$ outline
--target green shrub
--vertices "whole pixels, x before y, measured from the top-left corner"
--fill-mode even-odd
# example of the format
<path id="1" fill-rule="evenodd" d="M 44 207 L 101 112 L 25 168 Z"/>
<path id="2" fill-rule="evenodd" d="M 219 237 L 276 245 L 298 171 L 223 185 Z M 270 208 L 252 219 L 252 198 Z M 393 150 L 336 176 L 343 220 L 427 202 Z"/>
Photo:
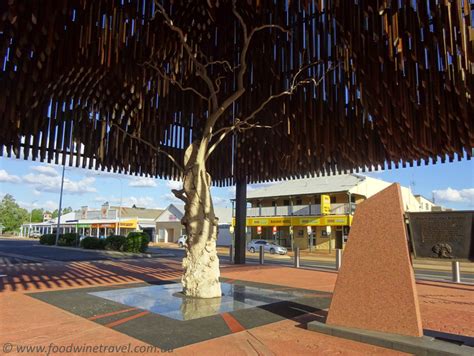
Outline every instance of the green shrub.
<path id="1" fill-rule="evenodd" d="M 147 233 L 143 232 L 131 232 L 127 235 L 127 239 L 124 251 L 129 252 L 134 252 L 136 253 L 140 252 L 144 253 L 146 250 L 148 246 L 150 239 L 149 235 Z"/>
<path id="2" fill-rule="evenodd" d="M 104 249 L 105 245 L 105 239 L 101 239 L 97 237 L 88 236 L 81 240 L 81 246 L 85 249 Z"/>
<path id="3" fill-rule="evenodd" d="M 41 236 L 39 242 L 43 245 L 54 245 L 55 243 L 56 238 L 56 234 L 45 234 Z"/>
<path id="4" fill-rule="evenodd" d="M 125 236 L 119 235 L 111 235 L 113 236 L 108 236 L 105 240 L 105 249 L 107 250 L 124 251 L 126 243 L 127 243 L 127 239 Z"/>
<path id="5" fill-rule="evenodd" d="M 79 234 L 75 233 L 67 233 L 59 235 L 58 244 L 60 246 L 72 246 L 74 247 L 78 245 L 80 237 Z"/>

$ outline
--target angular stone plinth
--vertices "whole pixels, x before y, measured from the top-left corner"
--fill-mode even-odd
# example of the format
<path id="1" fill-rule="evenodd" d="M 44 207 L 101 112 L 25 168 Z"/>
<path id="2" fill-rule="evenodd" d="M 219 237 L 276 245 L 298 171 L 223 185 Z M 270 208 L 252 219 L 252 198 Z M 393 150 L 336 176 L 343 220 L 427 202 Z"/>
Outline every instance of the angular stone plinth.
<path id="1" fill-rule="evenodd" d="M 412 336 L 422 336 L 423 334 L 413 271 L 409 255 L 406 231 L 404 222 L 400 186 L 394 184 L 360 204 L 357 208 L 343 257 L 343 261 L 336 284 L 327 320 L 327 324 Z"/>

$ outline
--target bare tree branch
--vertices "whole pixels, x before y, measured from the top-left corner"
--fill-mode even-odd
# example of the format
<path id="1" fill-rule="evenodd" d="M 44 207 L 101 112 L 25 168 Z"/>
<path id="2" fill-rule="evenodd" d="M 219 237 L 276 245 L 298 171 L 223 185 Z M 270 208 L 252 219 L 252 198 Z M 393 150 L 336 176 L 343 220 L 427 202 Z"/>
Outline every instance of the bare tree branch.
<path id="1" fill-rule="evenodd" d="M 272 101 L 283 96 L 292 95 L 297 89 L 299 87 L 306 84 L 312 84 L 317 88 L 327 74 L 336 69 L 338 65 L 329 67 L 325 72 L 319 79 L 311 78 L 307 78 L 298 82 L 296 80 L 304 70 L 321 63 L 320 61 L 316 61 L 318 62 L 311 63 L 299 69 L 293 78 L 291 86 L 286 90 L 282 92 L 270 96 L 259 105 L 260 106 L 244 119 L 241 121 L 248 121 L 252 119 L 259 113 Z"/>
<path id="2" fill-rule="evenodd" d="M 159 75 L 161 77 L 164 79 L 169 80 L 172 84 L 177 86 L 181 91 L 191 91 L 193 92 L 201 98 L 207 101 L 210 99 L 196 89 L 192 87 L 184 87 L 181 82 L 176 80 L 172 77 L 168 75 L 162 70 L 157 66 L 150 61 L 147 61 L 143 63 L 143 64 L 155 70 Z"/>
<path id="3" fill-rule="evenodd" d="M 229 71 L 234 72 L 235 69 L 238 68 L 238 65 L 233 67 L 234 66 L 231 66 L 230 62 L 226 60 L 217 60 L 213 61 L 210 61 L 206 62 L 205 67 L 207 67 L 213 65 L 219 64 L 223 65 L 226 70 L 228 69 Z"/>
<path id="4" fill-rule="evenodd" d="M 184 202 L 186 204 L 188 203 L 188 199 L 185 194 L 185 190 L 184 188 L 180 190 L 174 189 L 171 190 L 172 192 L 175 196 L 177 198 Z"/>
<path id="5" fill-rule="evenodd" d="M 243 43 L 240 55 L 240 66 L 237 77 L 237 89 L 234 93 L 224 100 L 217 110 L 212 113 L 208 118 L 206 124 L 203 134 L 203 139 L 200 150 L 200 157 L 205 158 L 209 155 L 205 152 L 212 137 L 212 131 L 215 124 L 229 106 L 241 97 L 245 93 L 244 79 L 247 69 L 247 53 L 254 34 L 265 29 L 278 29 L 283 32 L 290 34 L 291 32 L 279 25 L 269 24 L 259 26 L 251 30 L 250 35 L 248 32 L 248 28 L 240 13 L 237 11 L 236 0 L 233 0 L 233 6 L 232 10 L 234 15 L 238 20 L 242 28 L 243 34 Z"/>
<path id="6" fill-rule="evenodd" d="M 222 128 L 216 131 L 214 135 L 220 134 L 216 141 L 212 145 L 209 149 L 206 155 L 206 161 L 212 153 L 228 134 L 234 131 L 242 132 L 251 129 L 259 128 L 272 129 L 281 124 L 281 121 L 273 125 L 261 125 L 258 123 L 253 124 L 246 121 L 242 121 L 237 118 L 235 124 L 231 126 Z"/>
<path id="7" fill-rule="evenodd" d="M 314 78 L 307 78 L 297 82 L 298 77 L 306 70 L 322 62 L 319 61 L 310 63 L 300 68 L 297 73 L 293 76 L 290 88 L 282 92 L 270 96 L 259 105 L 253 112 L 243 119 L 236 118 L 234 125 L 222 128 L 215 132 L 214 135 L 221 133 L 220 134 L 216 141 L 209 149 L 206 155 L 206 160 L 210 156 L 220 142 L 230 133 L 234 131 L 241 131 L 253 128 L 274 128 L 282 122 L 279 122 L 273 126 L 259 125 L 259 122 L 253 124 L 248 121 L 252 120 L 259 113 L 272 101 L 280 97 L 292 95 L 299 86 L 307 84 L 312 84 L 317 88 L 327 74 L 336 69 L 338 65 L 329 67 L 321 77 L 317 80 Z"/>
<path id="8" fill-rule="evenodd" d="M 167 26 L 174 32 L 179 36 L 180 42 L 184 48 L 187 53 L 189 57 L 196 67 L 196 74 L 202 78 L 207 85 L 209 89 L 212 106 L 213 110 L 218 107 L 218 102 L 215 88 L 213 82 L 208 75 L 207 70 L 204 64 L 200 62 L 197 58 L 197 54 L 193 50 L 187 41 L 187 36 L 182 29 L 174 25 L 174 23 L 162 5 L 159 0 L 155 0 L 155 4 L 157 8 L 157 12 L 161 14 L 163 17 Z"/>
<path id="9" fill-rule="evenodd" d="M 128 132 L 117 124 L 115 123 L 111 123 L 111 127 L 115 127 L 120 131 L 130 137 L 140 142 L 153 149 L 156 153 L 165 155 L 176 167 L 182 173 L 184 172 L 184 168 L 180 165 L 172 155 L 156 146 L 144 139 Z"/>

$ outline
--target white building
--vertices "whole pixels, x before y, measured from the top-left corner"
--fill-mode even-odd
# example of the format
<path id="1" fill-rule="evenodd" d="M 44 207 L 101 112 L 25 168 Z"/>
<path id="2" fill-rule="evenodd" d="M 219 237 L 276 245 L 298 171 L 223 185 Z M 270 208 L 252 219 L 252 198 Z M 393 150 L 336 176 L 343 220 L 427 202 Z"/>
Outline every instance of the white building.
<path id="1" fill-rule="evenodd" d="M 180 222 L 184 215 L 184 206 L 180 205 L 170 204 L 160 215 L 156 220 L 156 229 L 157 233 L 154 242 L 176 242 L 181 235 L 185 234 L 184 227 Z M 230 227 L 232 222 L 232 209 L 219 207 L 214 207 L 216 217 L 219 219 L 218 228 L 218 234 L 217 245 L 222 246 L 228 246 L 232 244 L 232 239 L 230 231 Z"/>
<path id="2" fill-rule="evenodd" d="M 126 235 L 132 231 L 144 231 L 151 237 L 155 237 L 155 219 L 164 211 L 160 209 L 150 209 L 134 207 L 114 207 L 105 202 L 100 209 L 91 209 L 84 205 L 80 210 L 65 214 L 60 217 L 60 233 L 68 233 L 73 232 L 88 236 L 104 237 L 117 234 Z M 29 236 L 33 234 L 40 234 L 55 233 L 57 228 L 58 218 L 54 218 L 40 223 L 31 223 L 23 224 L 20 231 L 21 236 Z"/>

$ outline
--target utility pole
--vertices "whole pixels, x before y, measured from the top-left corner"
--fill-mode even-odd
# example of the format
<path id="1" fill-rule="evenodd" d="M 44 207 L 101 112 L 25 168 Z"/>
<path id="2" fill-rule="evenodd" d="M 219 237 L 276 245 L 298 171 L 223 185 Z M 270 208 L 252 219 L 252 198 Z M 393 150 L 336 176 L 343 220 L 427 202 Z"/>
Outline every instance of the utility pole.
<path id="1" fill-rule="evenodd" d="M 122 179 L 120 177 L 116 177 L 120 182 L 120 202 L 118 218 L 119 220 L 118 224 L 117 235 L 120 235 L 121 229 L 121 225 L 120 227 L 121 222 L 121 218 L 122 200 L 123 195 L 122 188 Z"/>
<path id="2" fill-rule="evenodd" d="M 62 174 L 61 184 L 60 195 L 59 205 L 58 214 L 57 227 L 55 244 L 57 247 L 58 243 L 60 226 L 60 222 L 62 206 L 63 187 L 64 183 L 65 164 L 63 165 Z"/>

